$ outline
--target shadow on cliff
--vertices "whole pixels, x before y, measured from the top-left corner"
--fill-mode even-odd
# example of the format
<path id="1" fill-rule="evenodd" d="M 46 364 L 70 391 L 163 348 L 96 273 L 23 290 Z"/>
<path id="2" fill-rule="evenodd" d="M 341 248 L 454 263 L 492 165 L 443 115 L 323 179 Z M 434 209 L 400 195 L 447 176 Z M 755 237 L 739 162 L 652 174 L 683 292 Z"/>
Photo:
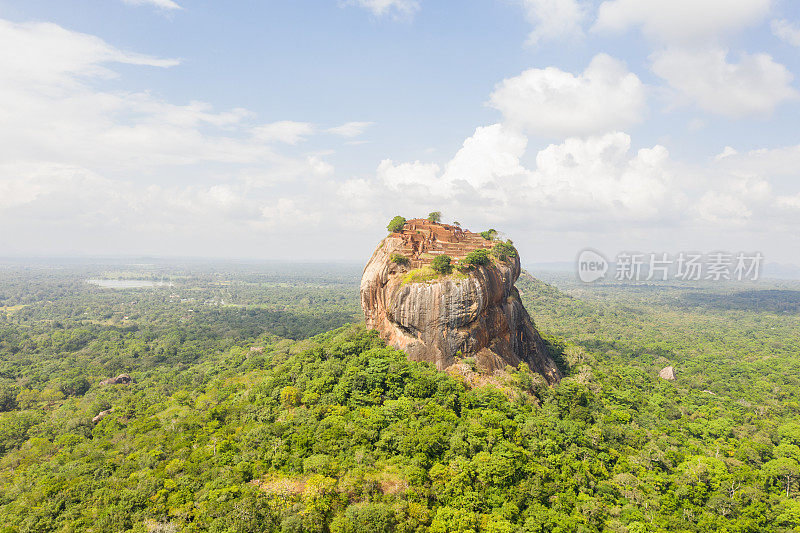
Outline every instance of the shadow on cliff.
<path id="1" fill-rule="evenodd" d="M 541 335 L 550 356 L 555 363 L 564 378 L 570 374 L 570 367 L 565 355 L 566 345 L 563 340 L 557 338 Z"/>

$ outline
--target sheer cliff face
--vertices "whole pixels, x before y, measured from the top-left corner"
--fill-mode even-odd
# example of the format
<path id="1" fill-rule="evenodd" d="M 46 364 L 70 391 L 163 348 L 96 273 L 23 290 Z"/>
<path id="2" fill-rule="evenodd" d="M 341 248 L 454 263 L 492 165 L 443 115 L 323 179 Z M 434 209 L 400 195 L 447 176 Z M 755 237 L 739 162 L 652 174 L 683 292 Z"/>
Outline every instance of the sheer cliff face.
<path id="1" fill-rule="evenodd" d="M 522 303 L 514 284 L 520 273 L 519 258 L 510 258 L 506 262 L 494 261 L 486 266 L 478 266 L 461 275 L 440 276 L 432 281 L 420 282 L 404 282 L 407 273 L 415 267 L 424 266 L 426 254 L 411 254 L 411 265 L 400 265 L 391 261 L 392 253 L 408 253 L 408 240 L 400 234 L 392 234 L 381 243 L 365 268 L 361 284 L 361 299 L 368 327 L 376 329 L 387 343 L 406 352 L 411 360 L 430 362 L 442 371 L 457 362 L 457 357 L 474 357 L 480 371 L 490 372 L 526 362 L 532 371 L 540 373 L 549 383 L 557 382 L 561 376 Z M 476 246 L 462 242 L 462 256 Z M 436 238 L 427 242 L 435 254 Z"/>

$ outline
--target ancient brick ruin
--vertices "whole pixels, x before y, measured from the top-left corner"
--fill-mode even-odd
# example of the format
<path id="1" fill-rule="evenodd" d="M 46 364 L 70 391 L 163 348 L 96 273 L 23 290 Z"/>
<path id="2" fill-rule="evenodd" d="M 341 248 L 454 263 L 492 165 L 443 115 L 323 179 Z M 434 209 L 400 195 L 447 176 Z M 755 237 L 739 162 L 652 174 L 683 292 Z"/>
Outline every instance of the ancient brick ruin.
<path id="1" fill-rule="evenodd" d="M 406 222 L 401 232 L 392 233 L 390 237 L 402 239 L 402 244 L 396 251 L 409 258 L 411 268 L 417 268 L 429 264 L 435 256 L 446 254 L 454 259 L 463 259 L 470 252 L 479 248 L 492 249 L 492 242 L 485 239 L 479 234 L 464 230 L 457 226 L 432 222 L 425 219 L 411 219 Z"/>

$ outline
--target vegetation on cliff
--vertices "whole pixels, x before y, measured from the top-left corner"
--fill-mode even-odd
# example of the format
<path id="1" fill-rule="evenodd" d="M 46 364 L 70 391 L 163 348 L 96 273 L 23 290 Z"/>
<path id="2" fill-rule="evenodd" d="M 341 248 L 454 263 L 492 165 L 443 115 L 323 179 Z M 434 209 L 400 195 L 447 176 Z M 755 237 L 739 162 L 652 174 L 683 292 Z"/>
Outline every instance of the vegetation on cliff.
<path id="1" fill-rule="evenodd" d="M 510 241 L 505 242 L 497 242 L 491 250 L 491 254 L 499 259 L 504 261 L 510 258 L 514 258 L 518 257 L 518 253 L 516 249 Z"/>
<path id="2" fill-rule="evenodd" d="M 401 265 L 405 265 L 409 264 L 409 259 L 405 255 L 398 253 L 392 253 L 390 256 L 390 261 L 397 264 Z"/>
<path id="3" fill-rule="evenodd" d="M 490 262 L 489 251 L 484 249 L 478 249 L 472 251 L 467 254 L 465 258 L 461 262 L 462 264 L 470 266 L 481 266 L 488 265 Z"/>
<path id="4" fill-rule="evenodd" d="M 440 274 L 449 274 L 454 269 L 451 263 L 452 259 L 449 255 L 443 254 L 435 257 L 431 262 L 431 268 L 436 272 Z"/>
<path id="5" fill-rule="evenodd" d="M 387 230 L 391 233 L 402 231 L 403 227 L 407 220 L 403 217 L 398 215 L 392 218 L 387 226 Z"/>
<path id="6" fill-rule="evenodd" d="M 478 235 L 467 230 L 422 219 L 411 219 L 400 232 L 383 239 L 365 266 L 361 283 L 361 300 L 367 327 L 376 330 L 387 344 L 404 351 L 411 360 L 432 363 L 438 370 L 445 370 L 457 364 L 459 358 L 474 358 L 476 366 L 483 372 L 492 373 L 524 363 L 550 383 L 561 378 L 559 370 L 551 358 L 513 286 L 520 273 L 520 262 L 511 242 L 497 243 L 493 247 Z M 395 259 L 399 253 L 409 258 L 408 265 L 398 265 Z"/>
<path id="7" fill-rule="evenodd" d="M 439 211 L 436 211 L 429 213 L 427 217 L 427 220 L 431 222 L 438 223 L 441 221 L 442 217 L 442 213 Z"/>
<path id="8" fill-rule="evenodd" d="M 498 233 L 495 229 L 488 229 L 490 230 L 483 231 L 479 233 L 485 240 L 492 241 L 497 237 Z"/>

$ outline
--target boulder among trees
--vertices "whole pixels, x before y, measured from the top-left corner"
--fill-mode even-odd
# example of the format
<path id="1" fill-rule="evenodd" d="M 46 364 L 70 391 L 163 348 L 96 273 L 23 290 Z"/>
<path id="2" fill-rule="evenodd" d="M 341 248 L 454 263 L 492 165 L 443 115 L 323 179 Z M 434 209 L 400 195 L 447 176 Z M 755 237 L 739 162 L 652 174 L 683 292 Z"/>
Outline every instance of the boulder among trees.
<path id="1" fill-rule="evenodd" d="M 674 380 L 676 379 L 674 367 L 672 366 L 668 366 L 664 368 L 659 372 L 659 378 L 670 380 Z"/>
<path id="2" fill-rule="evenodd" d="M 95 416 L 92 419 L 92 423 L 97 423 L 101 421 L 102 419 L 113 411 L 113 408 L 109 408 L 111 409 L 104 410 L 100 412 Z"/>
<path id="3" fill-rule="evenodd" d="M 136 381 L 127 374 L 123 373 L 115 377 L 108 378 L 100 382 L 100 385 L 114 385 L 123 384 L 136 383 Z"/>

